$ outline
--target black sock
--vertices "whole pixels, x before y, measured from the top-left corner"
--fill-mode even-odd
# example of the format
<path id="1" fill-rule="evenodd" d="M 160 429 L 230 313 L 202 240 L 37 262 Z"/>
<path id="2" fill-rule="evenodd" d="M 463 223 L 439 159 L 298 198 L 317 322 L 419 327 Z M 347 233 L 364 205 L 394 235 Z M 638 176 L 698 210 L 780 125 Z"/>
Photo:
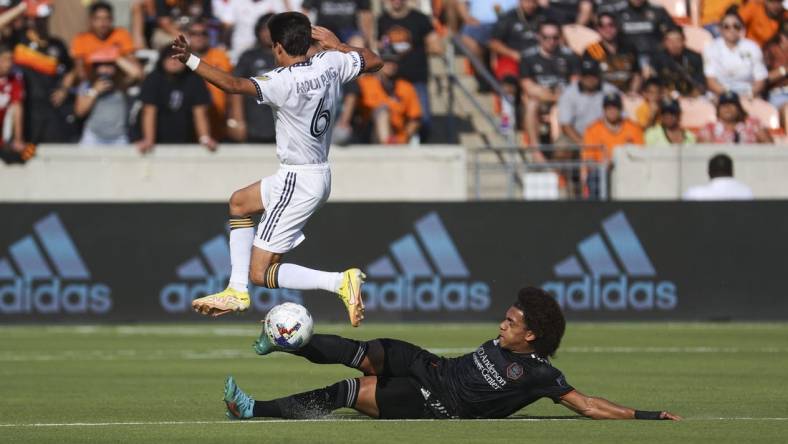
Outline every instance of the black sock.
<path id="1" fill-rule="evenodd" d="M 344 338 L 336 335 L 314 334 L 307 345 L 291 353 L 303 357 L 314 363 L 321 364 L 341 364 L 353 368 L 358 368 L 366 355 L 367 349 L 367 343 Z"/>
<path id="2" fill-rule="evenodd" d="M 253 410 L 253 417 L 275 417 L 291 419 L 306 419 L 322 417 L 342 407 L 353 407 L 357 401 L 360 382 L 358 378 L 344 380 L 327 387 L 268 401 L 256 401 Z"/>

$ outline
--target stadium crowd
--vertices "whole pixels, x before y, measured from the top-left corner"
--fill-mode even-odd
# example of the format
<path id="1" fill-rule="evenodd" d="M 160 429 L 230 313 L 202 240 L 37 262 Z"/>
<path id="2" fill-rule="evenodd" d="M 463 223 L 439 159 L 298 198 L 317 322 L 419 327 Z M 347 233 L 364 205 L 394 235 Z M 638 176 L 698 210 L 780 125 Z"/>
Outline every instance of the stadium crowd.
<path id="1" fill-rule="evenodd" d="M 334 135 L 335 143 L 403 144 L 428 138 L 433 123 L 428 90 L 430 55 L 442 55 L 451 35 L 458 35 L 469 52 L 485 62 L 505 90 L 517 99 L 514 107 L 499 107 L 524 131 L 523 144 L 567 146 L 576 158 L 602 160 L 621 144 L 766 143 L 782 132 L 788 101 L 788 30 L 783 2 L 771 0 L 658 0 L 672 8 L 669 12 L 655 0 L 438 0 L 416 3 L 405 0 L 333 0 L 178 0 L 84 1 L 87 27 L 67 42 L 50 33 L 49 20 L 56 5 L 50 0 L 0 0 L 0 113 L 4 150 L 22 156 L 36 143 L 72 143 L 84 146 L 135 144 L 142 153 L 159 144 L 198 143 L 213 151 L 221 143 L 271 143 L 274 139 L 272 112 L 249 98 L 230 96 L 207 84 L 169 55 L 173 38 L 183 32 L 202 61 L 240 76 L 257 76 L 274 67 L 266 21 L 277 12 L 301 10 L 351 44 L 374 47 L 387 62 L 380 72 L 362 77 L 347 88 Z M 114 26 L 116 8 L 122 5 L 130 19 L 129 28 Z M 559 150 L 539 154 L 540 158 L 563 155 Z M 419 11 L 427 3 L 429 15 Z"/>

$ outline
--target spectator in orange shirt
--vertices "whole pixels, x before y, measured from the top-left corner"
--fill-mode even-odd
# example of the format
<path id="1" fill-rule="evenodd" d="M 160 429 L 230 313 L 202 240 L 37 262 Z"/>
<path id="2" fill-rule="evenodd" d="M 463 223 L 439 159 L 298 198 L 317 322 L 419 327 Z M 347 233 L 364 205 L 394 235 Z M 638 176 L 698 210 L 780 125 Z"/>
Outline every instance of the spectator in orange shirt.
<path id="1" fill-rule="evenodd" d="M 404 144 L 417 134 L 420 128 L 421 110 L 417 93 L 413 85 L 406 80 L 396 78 L 398 67 L 398 57 L 384 48 L 381 52 L 384 62 L 384 66 L 378 73 L 359 77 L 358 81 L 361 93 L 361 109 L 363 118 L 372 123 L 375 142 L 383 144 Z"/>
<path id="2" fill-rule="evenodd" d="M 210 43 L 208 26 L 205 21 L 201 19 L 196 19 L 188 28 L 188 35 L 193 53 L 201 58 L 204 63 L 206 63 L 227 73 L 231 73 L 233 68 L 228 55 L 223 49 L 215 47 L 211 47 Z M 228 103 L 227 96 L 222 90 L 211 84 L 206 81 L 206 85 L 210 93 L 212 105 L 209 111 L 209 116 L 211 124 L 211 134 L 218 139 L 224 138 L 226 131 L 226 120 Z"/>
<path id="3" fill-rule="evenodd" d="M 81 80 L 87 80 L 91 69 L 90 56 L 102 50 L 106 51 L 115 49 L 119 56 L 126 59 L 136 67 L 130 75 L 134 81 L 141 80 L 143 75 L 142 67 L 133 56 L 134 47 L 131 35 L 126 29 L 113 27 L 113 7 L 108 3 L 101 0 L 92 4 L 89 9 L 89 30 L 74 37 L 71 46 L 71 55 L 75 62 L 77 74 Z"/>
<path id="4" fill-rule="evenodd" d="M 603 98 L 604 117 L 588 127 L 585 132 L 583 142 L 585 146 L 582 155 L 583 160 L 587 160 L 600 162 L 612 159 L 612 154 L 615 148 L 621 145 L 628 144 L 642 145 L 644 142 L 642 129 L 635 123 L 623 117 L 622 108 L 622 100 L 620 94 L 608 94 Z"/>
<path id="5" fill-rule="evenodd" d="M 783 6 L 782 0 L 750 0 L 739 9 L 739 14 L 744 24 L 747 31 L 746 36 L 757 43 L 761 47 L 776 35 L 780 28 L 781 23 L 786 19 L 786 12 Z"/>

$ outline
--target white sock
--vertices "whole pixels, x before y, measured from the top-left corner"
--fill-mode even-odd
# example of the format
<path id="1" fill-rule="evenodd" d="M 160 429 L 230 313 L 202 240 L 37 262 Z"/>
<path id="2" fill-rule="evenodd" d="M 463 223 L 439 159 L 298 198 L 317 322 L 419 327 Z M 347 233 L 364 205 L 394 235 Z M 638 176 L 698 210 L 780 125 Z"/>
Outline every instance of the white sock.
<path id="1" fill-rule="evenodd" d="M 342 280 L 342 273 L 334 272 L 327 272 L 311 269 L 293 264 L 283 264 L 279 268 L 277 281 L 280 288 L 294 289 L 299 290 L 307 290 L 320 289 L 332 292 L 336 292 L 341 284 Z"/>
<path id="2" fill-rule="evenodd" d="M 237 228 L 231 229 L 230 234 L 231 273 L 229 286 L 235 290 L 244 292 L 248 291 L 249 272 L 252 249 L 252 245 L 254 240 L 255 228 L 251 227 Z"/>

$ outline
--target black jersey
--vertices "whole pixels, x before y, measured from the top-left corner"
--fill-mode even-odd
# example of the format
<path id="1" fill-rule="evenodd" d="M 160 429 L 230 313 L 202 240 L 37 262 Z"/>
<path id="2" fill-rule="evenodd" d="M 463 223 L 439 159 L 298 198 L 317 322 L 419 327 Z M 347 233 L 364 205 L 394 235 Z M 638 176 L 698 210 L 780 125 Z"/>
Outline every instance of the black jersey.
<path id="1" fill-rule="evenodd" d="M 569 84 L 572 76 L 578 73 L 579 69 L 579 60 L 570 49 L 563 47 L 559 47 L 553 55 L 547 57 L 537 48 L 533 48 L 525 52 L 520 64 L 520 74 L 522 78 L 529 78 L 541 86 L 555 91 L 559 91 Z"/>
<path id="2" fill-rule="evenodd" d="M 621 35 L 631 43 L 639 55 L 647 55 L 655 52 L 660 48 L 662 37 L 667 30 L 676 26 L 672 19 L 663 7 L 646 3 L 643 7 L 635 8 L 629 5 L 619 13 L 619 20 L 621 28 Z"/>
<path id="3" fill-rule="evenodd" d="M 566 381 L 562 372 L 551 365 L 548 359 L 542 358 L 534 354 L 519 354 L 500 348 L 497 339 L 486 342 L 473 352 L 462 356 L 429 363 L 433 368 L 431 385 L 440 399 L 446 403 L 449 410 L 456 416 L 464 418 L 504 418 L 543 397 L 547 397 L 559 403 L 560 397 L 574 390 Z"/>

